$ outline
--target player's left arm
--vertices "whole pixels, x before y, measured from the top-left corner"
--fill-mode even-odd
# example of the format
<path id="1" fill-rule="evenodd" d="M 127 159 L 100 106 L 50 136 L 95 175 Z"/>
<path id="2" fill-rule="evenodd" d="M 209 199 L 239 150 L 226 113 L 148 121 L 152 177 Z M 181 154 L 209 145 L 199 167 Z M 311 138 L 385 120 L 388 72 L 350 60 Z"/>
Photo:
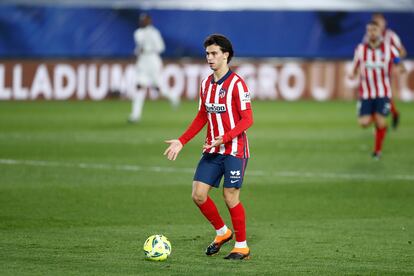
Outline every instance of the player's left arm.
<path id="1" fill-rule="evenodd" d="M 155 51 L 159 54 L 160 54 L 165 51 L 165 44 L 161 34 L 158 30 L 155 30 L 154 35 Z"/>
<path id="2" fill-rule="evenodd" d="M 390 32 L 392 32 L 391 37 L 391 45 L 396 47 L 399 53 L 400 58 L 405 58 L 407 54 L 406 48 L 404 46 L 399 36 L 393 31 Z"/>
<path id="3" fill-rule="evenodd" d="M 241 119 L 237 122 L 234 128 L 227 132 L 222 136 L 215 137 L 215 139 L 211 145 L 204 145 L 203 148 L 205 149 L 209 149 L 229 142 L 236 137 L 249 128 L 253 123 L 253 115 L 252 111 L 251 106 L 250 92 L 248 90 L 246 85 L 242 81 L 238 81 L 234 88 L 233 95 L 233 99 L 235 100 L 237 111 L 240 115 Z"/>
<path id="4" fill-rule="evenodd" d="M 402 61 L 401 62 L 400 52 L 398 48 L 392 45 L 391 48 L 391 55 L 393 62 L 399 70 L 399 73 L 403 74 L 407 71 Z"/>

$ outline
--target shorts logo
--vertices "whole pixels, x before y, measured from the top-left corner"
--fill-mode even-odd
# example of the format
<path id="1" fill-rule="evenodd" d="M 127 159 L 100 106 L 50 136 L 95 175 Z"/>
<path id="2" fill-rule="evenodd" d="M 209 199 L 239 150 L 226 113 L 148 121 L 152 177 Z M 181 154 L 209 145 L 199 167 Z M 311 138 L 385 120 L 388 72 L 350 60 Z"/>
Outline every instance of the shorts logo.
<path id="1" fill-rule="evenodd" d="M 219 96 L 220 98 L 224 98 L 226 94 L 227 91 L 225 89 L 221 88 L 219 92 Z"/>
<path id="2" fill-rule="evenodd" d="M 239 176 L 240 176 L 240 170 L 236 170 L 238 171 L 230 171 L 231 175 L 236 176 L 234 175 Z"/>
<path id="3" fill-rule="evenodd" d="M 219 104 L 209 103 L 205 103 L 206 111 L 210 113 L 221 113 L 226 112 L 226 108 L 225 104 Z"/>
<path id="4" fill-rule="evenodd" d="M 239 181 L 240 180 L 231 180 L 230 182 L 233 184 Z"/>
<path id="5" fill-rule="evenodd" d="M 240 181 L 238 180 L 242 177 L 241 176 L 240 170 L 238 170 L 232 171 L 234 170 L 230 171 L 230 179 L 234 179 L 236 180 L 231 180 L 231 183 L 236 183 L 234 182 Z"/>
<path id="6" fill-rule="evenodd" d="M 391 104 L 390 103 L 386 103 L 384 106 L 382 114 L 383 113 L 384 115 L 388 115 L 389 112 L 391 108 Z"/>

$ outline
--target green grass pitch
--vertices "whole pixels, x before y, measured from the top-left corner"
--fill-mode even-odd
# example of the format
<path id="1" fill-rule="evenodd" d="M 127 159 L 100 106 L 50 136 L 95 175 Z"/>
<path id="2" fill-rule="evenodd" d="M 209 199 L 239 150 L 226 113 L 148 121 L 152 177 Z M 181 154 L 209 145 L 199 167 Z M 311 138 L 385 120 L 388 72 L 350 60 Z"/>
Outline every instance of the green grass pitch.
<path id="1" fill-rule="evenodd" d="M 178 137 L 194 117 L 197 107 L 197 102 L 186 102 L 175 112 L 165 101 L 145 103 L 143 123 L 136 125 L 126 124 L 130 106 L 126 101 L 70 102 L 0 102 L 0 275 L 214 275 L 237 274 L 241 275 L 298 274 L 331 275 L 346 274 L 355 275 L 414 274 L 414 109 L 412 104 L 398 103 L 402 116 L 401 127 L 396 131 L 388 130 L 382 161 L 371 160 L 373 128 L 362 130 L 356 125 L 355 102 L 253 102 L 255 123 L 248 132 L 251 154 L 241 195 L 247 214 L 247 236 L 252 255 L 252 260 L 238 262 L 223 260 L 233 244 L 225 245 L 217 256 L 207 257 L 203 252 L 216 234 L 191 201 L 191 184 L 194 169 L 199 159 L 205 130 L 185 147 L 176 162 L 168 161 L 162 154 L 166 148 L 165 139 Z M 147 237 L 161 232 L 171 240 L 173 250 L 171 257 L 165 262 L 144 261 L 142 246 Z M 222 199 L 221 189 L 212 190 L 212 196 L 227 224 L 231 227 L 229 215 Z"/>

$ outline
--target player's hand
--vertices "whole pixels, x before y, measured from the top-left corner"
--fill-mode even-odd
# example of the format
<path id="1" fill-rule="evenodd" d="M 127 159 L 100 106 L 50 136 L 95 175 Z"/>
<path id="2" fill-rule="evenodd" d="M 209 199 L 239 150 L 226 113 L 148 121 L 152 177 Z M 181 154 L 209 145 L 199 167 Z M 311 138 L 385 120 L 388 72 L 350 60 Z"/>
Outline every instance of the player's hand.
<path id="1" fill-rule="evenodd" d="M 169 147 L 165 150 L 164 155 L 166 155 L 169 160 L 176 160 L 177 157 L 179 153 L 183 147 L 182 143 L 177 139 L 172 139 L 174 140 L 166 140 L 165 143 L 169 144 Z"/>
<path id="2" fill-rule="evenodd" d="M 357 74 L 352 73 L 348 73 L 347 75 L 348 79 L 353 80 L 355 80 L 357 76 L 355 75 Z"/>
<path id="3" fill-rule="evenodd" d="M 204 145 L 203 146 L 203 150 L 207 150 L 214 147 L 221 146 L 219 145 L 223 144 L 223 137 L 221 136 L 217 136 L 211 145 L 206 144 Z"/>

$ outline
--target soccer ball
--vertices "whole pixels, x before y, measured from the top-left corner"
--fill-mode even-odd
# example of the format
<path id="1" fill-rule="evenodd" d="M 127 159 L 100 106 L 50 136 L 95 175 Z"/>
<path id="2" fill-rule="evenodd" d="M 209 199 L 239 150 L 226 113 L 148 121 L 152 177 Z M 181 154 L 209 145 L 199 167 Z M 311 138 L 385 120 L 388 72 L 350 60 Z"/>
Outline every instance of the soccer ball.
<path id="1" fill-rule="evenodd" d="M 161 261 L 166 260 L 171 253 L 171 249 L 172 250 L 170 241 L 164 236 L 162 235 L 151 235 L 145 242 L 143 247 L 146 259 L 153 261 Z"/>

